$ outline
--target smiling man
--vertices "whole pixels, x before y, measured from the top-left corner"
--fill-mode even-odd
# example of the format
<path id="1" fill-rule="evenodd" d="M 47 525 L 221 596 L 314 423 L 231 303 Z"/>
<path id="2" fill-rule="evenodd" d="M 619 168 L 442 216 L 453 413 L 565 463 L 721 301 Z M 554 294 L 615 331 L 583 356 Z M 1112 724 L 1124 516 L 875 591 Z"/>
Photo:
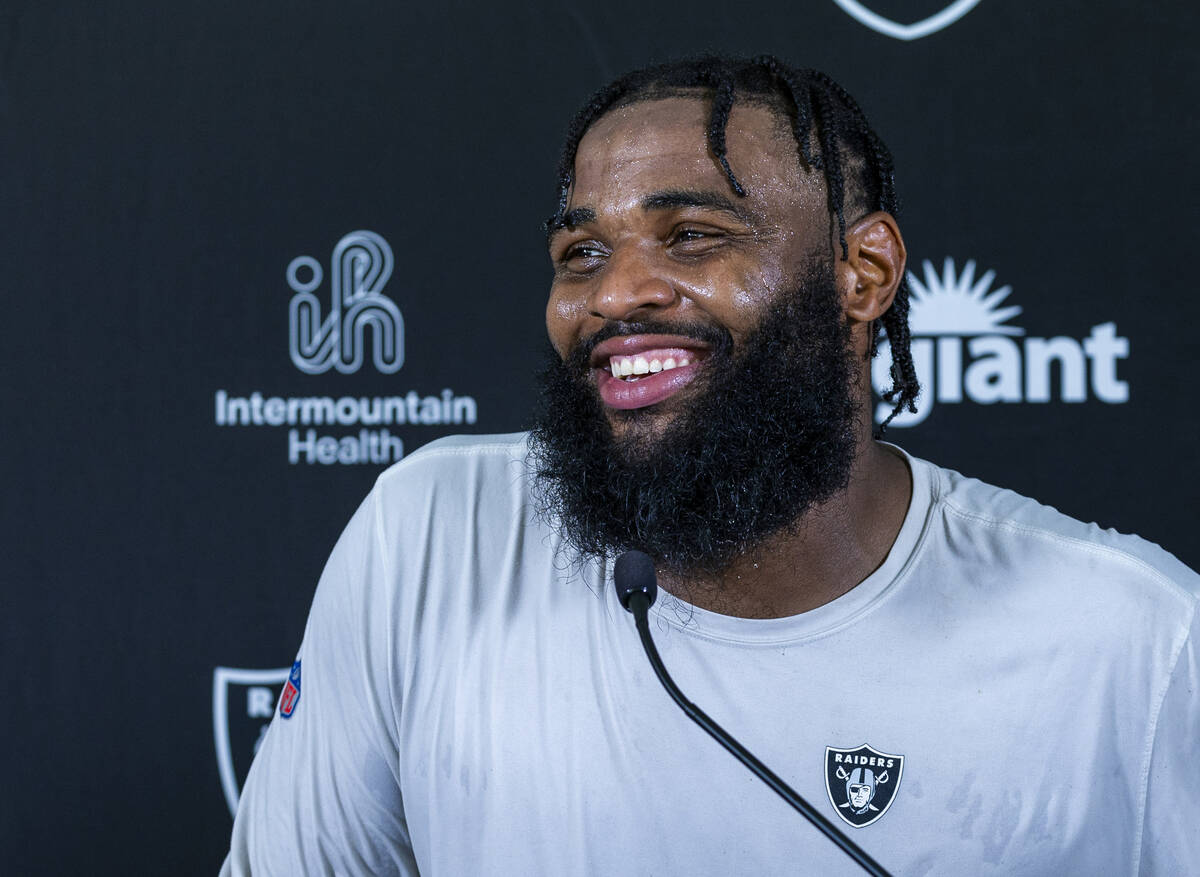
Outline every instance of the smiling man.
<path id="1" fill-rule="evenodd" d="M 225 874 L 850 874 L 857 868 L 683 716 L 661 691 L 611 585 L 613 557 L 633 547 L 651 555 L 666 593 L 651 610 L 663 658 L 686 693 L 895 874 L 1179 874 L 1200 863 L 1200 767 L 1185 754 L 1200 732 L 1197 577 L 1166 552 L 924 462 L 872 437 L 868 368 L 882 334 L 891 342 L 897 411 L 917 394 L 907 346 L 905 263 L 889 155 L 851 98 L 827 77 L 767 59 L 703 59 L 638 71 L 601 90 L 572 122 L 559 171 L 559 206 L 546 226 L 554 276 L 546 316 L 554 352 L 531 434 L 439 440 L 385 472 L 338 542 L 318 588 L 288 691 L 246 782 Z"/>
<path id="2" fill-rule="evenodd" d="M 902 523 L 910 491 L 908 470 L 900 455 L 871 440 L 866 371 L 877 329 L 902 284 L 905 250 L 893 216 L 870 206 L 890 183 L 888 166 L 862 162 L 846 146 L 836 165 L 861 177 L 847 181 L 852 223 L 831 223 L 823 175 L 806 167 L 794 133 L 794 111 L 766 67 L 750 68 L 763 92 L 730 106 L 723 147 L 737 160 L 737 175 L 714 157 L 709 130 L 712 107 L 696 89 L 653 82 L 618 99 L 579 140 L 568 204 L 548 225 L 555 276 L 546 316 L 551 339 L 566 368 L 552 365 L 547 382 L 548 404 L 533 436 L 542 489 L 575 542 L 594 555 L 632 547 L 653 555 L 669 590 L 700 606 L 750 618 L 790 615 L 820 606 L 855 586 L 882 562 Z M 877 146 L 856 107 L 841 105 L 842 125 L 859 149 Z M 816 161 L 819 150 L 810 138 L 803 144 Z"/>

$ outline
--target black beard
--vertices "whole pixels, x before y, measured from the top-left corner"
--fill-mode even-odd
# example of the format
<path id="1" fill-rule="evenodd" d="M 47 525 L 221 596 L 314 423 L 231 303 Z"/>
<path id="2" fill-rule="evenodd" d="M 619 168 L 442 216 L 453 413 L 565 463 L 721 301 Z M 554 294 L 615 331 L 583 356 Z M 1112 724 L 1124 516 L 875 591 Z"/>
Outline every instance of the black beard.
<path id="1" fill-rule="evenodd" d="M 542 375 L 542 399 L 530 437 L 536 500 L 545 519 L 558 523 L 568 541 L 583 554 L 600 557 L 636 548 L 649 554 L 659 569 L 679 577 L 719 578 L 734 561 L 767 538 L 795 527 L 804 513 L 847 487 L 856 449 L 855 360 L 830 267 L 814 266 L 797 290 L 777 296 L 735 356 L 729 331 L 701 325 L 638 322 L 614 323 L 577 346 L 564 361 L 554 356 Z M 594 346 L 611 336 L 658 333 L 696 337 L 713 346 L 699 378 L 709 385 L 657 435 L 651 429 L 653 407 L 608 413 L 626 419 L 626 434 L 615 438 L 590 373 L 589 359 Z"/>

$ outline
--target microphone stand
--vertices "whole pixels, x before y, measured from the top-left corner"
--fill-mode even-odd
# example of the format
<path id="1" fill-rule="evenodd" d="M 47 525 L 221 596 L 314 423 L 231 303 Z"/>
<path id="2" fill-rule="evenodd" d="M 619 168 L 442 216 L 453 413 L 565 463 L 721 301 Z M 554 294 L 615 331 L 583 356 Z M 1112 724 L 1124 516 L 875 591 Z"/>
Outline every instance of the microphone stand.
<path id="1" fill-rule="evenodd" d="M 686 714 L 743 764 L 762 780 L 869 874 L 875 877 L 890 877 L 889 873 L 805 800 L 699 708 L 682 694 L 668 673 L 659 655 L 649 630 L 648 613 L 651 600 L 647 593 L 639 590 L 629 595 L 627 608 L 632 614 L 646 654 L 659 680 L 667 692 Z"/>

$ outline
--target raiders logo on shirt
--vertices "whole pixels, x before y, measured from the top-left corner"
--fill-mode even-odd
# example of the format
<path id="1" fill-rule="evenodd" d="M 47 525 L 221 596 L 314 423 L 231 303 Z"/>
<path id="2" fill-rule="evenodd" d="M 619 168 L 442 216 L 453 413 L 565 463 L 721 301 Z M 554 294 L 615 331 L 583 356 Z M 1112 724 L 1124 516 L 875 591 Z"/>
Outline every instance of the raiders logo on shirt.
<path id="1" fill-rule="evenodd" d="M 872 824 L 884 815 L 895 799 L 902 777 L 905 756 L 885 753 L 865 744 L 851 750 L 826 746 L 825 767 L 826 787 L 830 801 L 839 817 L 849 825 L 859 828 Z"/>

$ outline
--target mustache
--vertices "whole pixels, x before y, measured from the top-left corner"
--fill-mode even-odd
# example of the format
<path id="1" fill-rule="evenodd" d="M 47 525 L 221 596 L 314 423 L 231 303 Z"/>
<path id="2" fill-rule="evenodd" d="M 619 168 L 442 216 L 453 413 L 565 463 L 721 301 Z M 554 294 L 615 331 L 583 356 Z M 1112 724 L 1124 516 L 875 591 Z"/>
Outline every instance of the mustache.
<path id="1" fill-rule="evenodd" d="M 692 321 L 673 322 L 654 320 L 609 321 L 598 331 L 580 341 L 569 353 L 566 360 L 572 366 L 587 365 L 595 348 L 601 343 L 611 338 L 632 335 L 657 334 L 672 335 L 694 339 L 710 347 L 714 356 L 727 355 L 733 346 L 732 334 L 727 329 L 709 324 Z"/>

